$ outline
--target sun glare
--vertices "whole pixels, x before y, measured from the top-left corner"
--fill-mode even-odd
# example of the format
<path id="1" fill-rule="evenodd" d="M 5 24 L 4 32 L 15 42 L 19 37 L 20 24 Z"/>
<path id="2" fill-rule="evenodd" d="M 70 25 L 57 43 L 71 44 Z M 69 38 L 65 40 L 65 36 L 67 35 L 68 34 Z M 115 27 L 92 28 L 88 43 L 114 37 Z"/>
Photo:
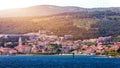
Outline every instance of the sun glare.
<path id="1" fill-rule="evenodd" d="M 102 7 L 120 7 L 120 3 L 119 0 L 89 0 L 91 1 L 85 0 L 0 0 L 0 10 L 5 9 L 18 8 L 22 8 L 31 6 L 40 5 L 51 5 L 66 6 L 77 6 L 87 8 Z"/>
<path id="2" fill-rule="evenodd" d="M 17 8 L 21 8 L 30 6 L 34 5 L 33 2 L 33 0 L 0 0 L 0 10 L 5 9 Z"/>

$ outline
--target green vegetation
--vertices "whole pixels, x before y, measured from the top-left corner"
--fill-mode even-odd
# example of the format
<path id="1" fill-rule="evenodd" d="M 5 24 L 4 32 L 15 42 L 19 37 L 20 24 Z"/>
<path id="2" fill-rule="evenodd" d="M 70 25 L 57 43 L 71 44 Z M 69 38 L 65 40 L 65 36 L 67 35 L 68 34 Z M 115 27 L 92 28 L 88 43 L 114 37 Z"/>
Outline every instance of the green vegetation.
<path id="1" fill-rule="evenodd" d="M 120 53 L 118 53 L 118 52 L 114 50 L 109 50 L 111 51 L 106 51 L 106 54 L 110 56 L 115 56 L 120 55 Z"/>
<path id="2" fill-rule="evenodd" d="M 62 45 L 54 44 L 50 44 L 47 46 L 50 46 L 52 50 L 51 52 L 53 52 L 57 54 L 61 53 L 60 47 L 61 49 L 62 47 Z"/>
<path id="3" fill-rule="evenodd" d="M 86 42 L 85 44 L 89 46 L 96 45 L 96 43 L 92 42 Z"/>
<path id="4" fill-rule="evenodd" d="M 120 42 L 120 37 L 116 37 L 112 39 L 112 42 Z"/>
<path id="5" fill-rule="evenodd" d="M 54 55 L 58 53 L 46 53 L 38 52 L 36 53 L 28 53 L 31 54 L 42 55 Z"/>
<path id="6" fill-rule="evenodd" d="M 120 56 L 120 48 L 117 50 L 110 50 L 105 52 L 106 55 L 113 56 L 115 57 Z"/>
<path id="7" fill-rule="evenodd" d="M 20 33 L 37 32 L 39 30 L 48 30 L 54 32 L 54 34 L 59 35 L 57 36 L 62 36 L 67 34 L 71 35 L 69 34 L 73 35 L 73 39 L 84 39 L 93 38 L 101 36 L 107 36 L 111 35 L 112 36 L 116 36 L 120 35 L 120 13 L 116 12 L 109 11 L 103 11 L 99 12 L 97 11 L 95 12 L 77 12 L 65 13 L 53 15 L 48 16 L 34 17 L 12 17 L 4 18 L 0 18 L 0 33 Z"/>

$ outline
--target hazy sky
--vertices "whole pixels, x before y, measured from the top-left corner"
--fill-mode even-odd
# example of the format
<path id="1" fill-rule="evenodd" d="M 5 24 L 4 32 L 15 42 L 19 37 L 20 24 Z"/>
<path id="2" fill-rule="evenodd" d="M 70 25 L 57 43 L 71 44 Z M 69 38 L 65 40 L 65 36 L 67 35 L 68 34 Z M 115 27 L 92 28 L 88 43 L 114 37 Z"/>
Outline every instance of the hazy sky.
<path id="1" fill-rule="evenodd" d="M 27 7 L 37 5 L 45 5 L 43 4 L 47 5 L 51 5 L 66 6 L 77 6 L 87 8 L 103 7 L 120 7 L 120 0 L 0 0 L 0 9 L 4 9 L 17 8 Z"/>

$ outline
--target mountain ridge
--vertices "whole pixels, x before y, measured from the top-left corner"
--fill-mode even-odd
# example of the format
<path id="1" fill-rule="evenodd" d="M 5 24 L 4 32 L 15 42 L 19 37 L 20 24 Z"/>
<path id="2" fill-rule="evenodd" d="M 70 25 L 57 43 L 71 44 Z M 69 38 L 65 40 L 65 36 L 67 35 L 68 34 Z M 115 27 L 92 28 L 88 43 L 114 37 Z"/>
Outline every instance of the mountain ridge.
<path id="1" fill-rule="evenodd" d="M 0 17 L 17 17 L 32 16 L 41 16 L 50 15 L 62 13 L 69 12 L 87 12 L 102 11 L 110 11 L 108 10 L 115 12 L 119 12 L 120 10 L 120 8 L 119 7 L 115 7 L 103 8 L 85 8 L 74 6 L 62 6 L 48 5 L 36 5 L 38 6 L 34 6 L 23 8 L 11 9 L 5 10 L 1 10 L 0 13 Z"/>

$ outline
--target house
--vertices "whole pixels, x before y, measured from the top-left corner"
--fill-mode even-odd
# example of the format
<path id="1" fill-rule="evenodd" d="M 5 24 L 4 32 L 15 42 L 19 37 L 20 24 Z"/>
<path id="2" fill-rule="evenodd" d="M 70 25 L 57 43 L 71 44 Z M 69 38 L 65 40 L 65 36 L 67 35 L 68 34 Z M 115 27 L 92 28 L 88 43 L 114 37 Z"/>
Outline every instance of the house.
<path id="1" fill-rule="evenodd" d="M 111 50 L 118 50 L 120 47 L 119 45 L 113 45 L 108 49 Z"/>
<path id="2" fill-rule="evenodd" d="M 17 42 L 19 42 L 18 46 L 15 47 L 16 50 L 20 53 L 30 53 L 31 51 L 31 49 L 32 47 L 28 45 L 22 45 L 22 39 L 23 38 L 19 37 L 19 41 Z"/>
<path id="3" fill-rule="evenodd" d="M 1 47 L 0 50 L 0 51 L 2 55 L 6 55 L 9 54 L 9 48 L 5 48 Z"/>
<path id="4" fill-rule="evenodd" d="M 9 54 L 17 54 L 17 50 L 13 49 L 10 49 L 9 52 Z"/>
<path id="5" fill-rule="evenodd" d="M 34 53 L 38 52 L 39 51 L 37 46 L 36 45 L 32 45 L 31 52 Z"/>
<path id="6" fill-rule="evenodd" d="M 110 40 L 112 37 L 113 36 L 110 36 L 106 37 L 99 37 L 97 41 L 100 42 L 102 42 Z"/>
<path id="7" fill-rule="evenodd" d="M 5 48 L 1 47 L 0 50 L 1 54 L 4 55 L 13 54 L 17 54 L 17 51 L 15 49 L 9 48 Z"/>
<path id="8" fill-rule="evenodd" d="M 70 35 L 64 35 L 64 38 L 66 39 L 70 39 L 74 36 Z"/>
<path id="9" fill-rule="evenodd" d="M 19 45 L 14 48 L 20 53 L 30 53 L 32 48 L 31 46 L 25 45 Z"/>

